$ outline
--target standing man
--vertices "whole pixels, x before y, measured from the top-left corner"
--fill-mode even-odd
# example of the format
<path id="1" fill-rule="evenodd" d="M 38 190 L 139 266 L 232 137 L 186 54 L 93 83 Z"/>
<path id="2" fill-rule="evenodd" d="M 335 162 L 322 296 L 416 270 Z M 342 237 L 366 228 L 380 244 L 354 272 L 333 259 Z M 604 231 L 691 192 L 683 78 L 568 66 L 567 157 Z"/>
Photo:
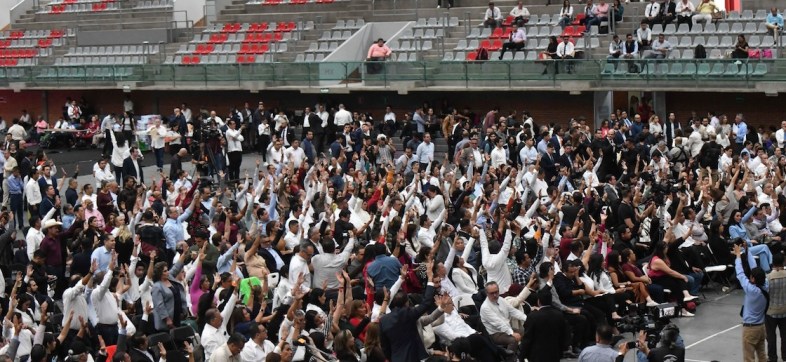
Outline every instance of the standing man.
<path id="1" fill-rule="evenodd" d="M 736 275 L 741 286 L 745 293 L 743 306 L 741 312 L 743 324 L 742 341 L 744 361 L 768 361 L 765 351 L 765 315 L 770 300 L 766 276 L 762 268 L 758 267 L 749 250 L 746 253 L 749 265 L 755 267 L 750 270 L 750 275 L 746 276 L 743 268 L 741 256 L 741 246 L 735 244 L 734 249 L 734 254 L 736 255 L 735 266 Z"/>
<path id="2" fill-rule="evenodd" d="M 228 120 L 228 128 L 225 133 L 227 138 L 227 148 L 229 164 L 229 171 L 228 176 L 230 180 L 235 180 L 240 178 L 240 166 L 242 162 L 242 143 L 244 140 L 242 133 L 245 128 L 244 124 L 237 130 L 237 122 L 233 119 Z"/>
<path id="3" fill-rule="evenodd" d="M 334 115 L 334 125 L 336 133 L 344 130 L 344 126 L 348 124 L 351 125 L 353 121 L 352 113 L 346 110 L 344 104 L 339 104 L 339 109 Z"/>
<path id="4" fill-rule="evenodd" d="M 122 174 L 125 176 L 130 176 L 134 178 L 137 183 L 144 183 L 143 171 L 142 167 L 139 162 L 139 157 L 140 155 L 139 150 L 136 146 L 132 146 L 130 150 L 130 156 L 123 161 L 123 170 Z"/>
<path id="5" fill-rule="evenodd" d="M 742 113 L 738 113 L 735 118 L 734 124 L 732 126 L 732 133 L 734 136 L 734 144 L 735 148 L 734 150 L 734 154 L 739 154 L 745 148 L 744 143 L 748 130 L 746 122 L 744 121 Z"/>
<path id="6" fill-rule="evenodd" d="M 781 341 L 781 359 L 786 355 L 786 272 L 784 269 L 784 255 L 780 253 L 774 253 L 772 263 L 772 270 L 767 276 L 767 280 L 769 288 L 768 292 L 772 295 L 765 319 L 765 323 L 767 340 L 767 354 L 770 361 L 778 361 L 778 354 L 776 328 L 780 331 Z"/>
<path id="7" fill-rule="evenodd" d="M 161 125 L 161 119 L 155 118 L 152 125 L 148 126 L 147 133 L 151 138 L 151 148 L 153 148 L 156 159 L 156 165 L 158 169 L 158 172 L 161 172 L 163 168 L 163 161 L 165 142 L 165 136 L 167 132 L 166 128 Z"/>

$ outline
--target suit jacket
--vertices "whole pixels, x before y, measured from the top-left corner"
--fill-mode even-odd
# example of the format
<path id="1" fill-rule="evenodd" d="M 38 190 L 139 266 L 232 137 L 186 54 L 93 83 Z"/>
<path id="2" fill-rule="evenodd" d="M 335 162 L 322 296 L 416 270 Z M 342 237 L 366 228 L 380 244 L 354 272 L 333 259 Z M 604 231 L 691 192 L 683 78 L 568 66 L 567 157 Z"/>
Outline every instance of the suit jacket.
<path id="1" fill-rule="evenodd" d="M 666 139 L 668 147 L 672 147 L 674 138 L 673 134 L 678 130 L 681 130 L 681 125 L 677 122 L 673 123 L 667 120 L 663 125 L 663 133 Z"/>
<path id="2" fill-rule="evenodd" d="M 521 353 L 520 360 L 526 358 L 530 361 L 535 362 L 559 362 L 562 356 L 562 352 L 568 344 L 567 333 L 568 335 L 567 323 L 562 313 L 557 309 L 553 307 L 544 307 L 529 314 L 527 319 L 524 324 L 524 333 L 521 345 Z"/>
<path id="3" fill-rule="evenodd" d="M 676 16 L 676 2 L 668 2 L 670 3 L 665 3 L 661 5 L 661 15 L 664 16 L 668 16 L 668 14 L 673 14 L 670 16 Z"/>
<path id="4" fill-rule="evenodd" d="M 319 133 L 319 134 L 324 133 L 324 129 L 322 127 L 322 120 L 316 113 L 313 113 L 309 114 L 308 119 L 310 124 L 310 128 L 315 135 Z"/>
<path id="5" fill-rule="evenodd" d="M 132 160 L 129 156 L 123 162 L 123 177 L 128 176 L 132 176 L 136 177 L 140 183 L 144 183 L 143 168 L 140 159 L 137 159 L 139 170 L 139 174 L 138 176 Z"/>
<path id="6" fill-rule="evenodd" d="M 170 164 L 170 173 L 169 177 L 173 182 L 177 180 L 179 171 L 182 170 L 182 161 L 178 155 L 174 155 L 171 159 Z M 177 192 L 177 190 L 174 191 Z"/>
<path id="7" fill-rule="evenodd" d="M 47 189 L 49 185 L 46 181 L 44 177 L 40 177 L 38 180 L 38 183 L 40 187 L 42 195 L 46 195 L 46 189 Z M 59 195 L 59 191 L 57 187 L 57 179 L 56 175 L 51 177 L 53 188 L 54 186 L 55 195 Z"/>
<path id="8" fill-rule="evenodd" d="M 380 318 L 380 326 L 382 337 L 382 345 L 385 355 L 390 362 L 404 362 L 419 361 L 428 357 L 422 340 L 417 330 L 417 320 L 427 311 L 433 307 L 434 287 L 430 285 L 426 287 L 425 295 L 422 303 L 414 307 L 404 307 L 398 308 Z"/>
<path id="9" fill-rule="evenodd" d="M 286 140 L 287 144 L 291 145 L 295 138 L 294 132 L 292 128 L 286 127 Z M 278 129 L 277 133 L 279 137 L 282 137 L 284 130 L 283 128 L 279 130 Z"/>
<path id="10" fill-rule="evenodd" d="M 269 250 L 263 248 L 259 248 L 257 254 L 261 256 L 265 260 L 266 266 L 271 273 L 275 273 L 279 271 L 278 270 L 275 258 Z M 274 250 L 273 252 L 277 253 L 279 252 Z M 282 259 L 283 261 L 283 256 L 279 255 Z"/>
<path id="11" fill-rule="evenodd" d="M 144 353 L 134 348 L 130 348 L 132 349 L 129 349 L 128 354 L 131 358 L 131 362 L 157 362 L 152 359 L 147 357 Z M 152 357 L 152 352 L 151 355 Z"/>
<path id="12" fill-rule="evenodd" d="M 540 161 L 540 166 L 544 171 L 545 175 L 545 179 L 549 185 L 553 184 L 552 178 L 558 175 L 558 171 L 556 167 L 556 163 L 558 162 L 556 153 L 552 153 L 551 155 L 543 154 Z"/>

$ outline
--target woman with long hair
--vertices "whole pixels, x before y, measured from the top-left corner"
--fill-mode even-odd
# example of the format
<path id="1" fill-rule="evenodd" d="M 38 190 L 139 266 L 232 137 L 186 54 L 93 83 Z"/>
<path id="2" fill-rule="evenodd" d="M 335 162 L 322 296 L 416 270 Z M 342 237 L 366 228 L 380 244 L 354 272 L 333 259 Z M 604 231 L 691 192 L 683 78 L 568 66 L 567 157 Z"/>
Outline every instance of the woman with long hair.
<path id="1" fill-rule="evenodd" d="M 349 330 L 342 330 L 336 336 L 334 340 L 333 347 L 334 351 L 339 362 L 359 362 L 362 360 L 361 356 L 356 347 L 354 338 L 352 334 Z"/>
<path id="2" fill-rule="evenodd" d="M 115 237 L 116 242 L 115 249 L 118 255 L 118 263 L 123 264 L 129 263 L 134 246 L 133 239 L 133 235 L 129 227 L 125 222 L 126 218 L 124 214 L 119 214 L 114 216 L 113 223 L 114 227 L 110 233 Z M 109 215 L 115 215 L 113 213 Z"/>
<path id="3" fill-rule="evenodd" d="M 626 309 L 627 304 L 633 302 L 635 299 L 633 292 L 629 291 L 624 287 L 620 286 L 616 287 L 613 284 L 608 272 L 603 268 L 604 258 L 602 254 L 591 254 L 587 262 L 587 275 L 593 282 L 594 290 L 604 292 L 608 295 L 612 295 L 614 302 L 617 306 L 618 313 L 623 313 Z"/>
<path id="4" fill-rule="evenodd" d="M 645 284 L 649 293 L 655 301 L 661 302 L 665 302 L 663 287 L 658 284 L 654 284 L 647 274 L 646 275 L 640 267 L 636 265 L 637 257 L 634 251 L 629 248 L 624 248 L 621 254 L 623 263 L 622 270 L 624 275 L 630 282 L 640 282 Z"/>
<path id="5" fill-rule="evenodd" d="M 688 290 L 688 277 L 679 273 L 670 267 L 670 261 L 667 255 L 669 245 L 665 242 L 658 242 L 654 247 L 647 274 L 653 282 L 660 285 L 665 289 L 669 289 L 675 295 L 683 294 L 683 302 L 688 302 L 696 299 L 697 297 L 690 294 Z M 666 233 L 670 234 L 671 230 Z M 687 312 L 683 310 L 683 313 Z"/>
<path id="6" fill-rule="evenodd" d="M 635 303 L 645 303 L 649 306 L 654 306 L 658 303 L 654 301 L 647 290 L 645 283 L 636 281 L 630 281 L 625 274 L 622 267 L 622 256 L 617 250 L 613 250 L 608 254 L 607 261 L 607 270 L 613 287 L 624 291 L 633 293 Z"/>
<path id="7" fill-rule="evenodd" d="M 364 345 L 364 353 L 366 356 L 366 362 L 387 362 L 381 346 L 381 331 L 378 323 L 374 322 L 368 325 L 366 332 L 366 339 Z"/>
<path id="8" fill-rule="evenodd" d="M 727 223 L 729 232 L 730 240 L 735 241 L 738 239 L 746 243 L 748 247 L 748 252 L 755 256 L 759 256 L 759 263 L 761 268 L 768 274 L 771 269 L 770 265 L 772 260 L 772 254 L 769 248 L 766 244 L 754 244 L 754 241 L 750 239 L 746 228 L 744 224 L 752 220 L 752 216 L 756 214 L 758 210 L 756 206 L 752 206 L 743 216 L 741 211 L 735 210 L 731 215 Z M 744 204 L 741 200 L 740 205 Z"/>
<path id="9" fill-rule="evenodd" d="M 369 309 L 367 305 L 361 300 L 353 300 L 350 306 L 349 315 L 349 322 L 355 329 L 355 334 L 360 342 L 365 342 L 366 329 L 370 321 L 369 314 Z"/>

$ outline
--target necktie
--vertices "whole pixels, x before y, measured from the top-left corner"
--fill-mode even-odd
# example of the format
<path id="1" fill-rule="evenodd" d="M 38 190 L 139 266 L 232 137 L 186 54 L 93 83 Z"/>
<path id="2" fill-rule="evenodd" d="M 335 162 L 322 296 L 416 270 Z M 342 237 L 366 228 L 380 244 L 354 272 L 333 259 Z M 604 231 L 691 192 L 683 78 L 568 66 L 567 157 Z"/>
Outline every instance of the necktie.
<path id="1" fill-rule="evenodd" d="M 650 4 L 650 13 L 649 13 L 650 15 L 648 16 L 652 17 L 654 14 L 653 15 L 654 11 L 654 5 L 652 4 Z"/>

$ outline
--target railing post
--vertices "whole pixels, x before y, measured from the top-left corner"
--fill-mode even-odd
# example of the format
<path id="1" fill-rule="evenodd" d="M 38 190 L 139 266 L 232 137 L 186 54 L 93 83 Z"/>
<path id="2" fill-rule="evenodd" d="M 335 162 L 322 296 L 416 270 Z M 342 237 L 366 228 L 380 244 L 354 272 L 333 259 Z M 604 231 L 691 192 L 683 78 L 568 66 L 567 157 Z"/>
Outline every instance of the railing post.
<path id="1" fill-rule="evenodd" d="M 465 36 L 467 36 L 470 34 L 471 30 L 471 16 L 469 11 L 466 11 L 465 14 L 464 24 L 465 32 Z"/>

